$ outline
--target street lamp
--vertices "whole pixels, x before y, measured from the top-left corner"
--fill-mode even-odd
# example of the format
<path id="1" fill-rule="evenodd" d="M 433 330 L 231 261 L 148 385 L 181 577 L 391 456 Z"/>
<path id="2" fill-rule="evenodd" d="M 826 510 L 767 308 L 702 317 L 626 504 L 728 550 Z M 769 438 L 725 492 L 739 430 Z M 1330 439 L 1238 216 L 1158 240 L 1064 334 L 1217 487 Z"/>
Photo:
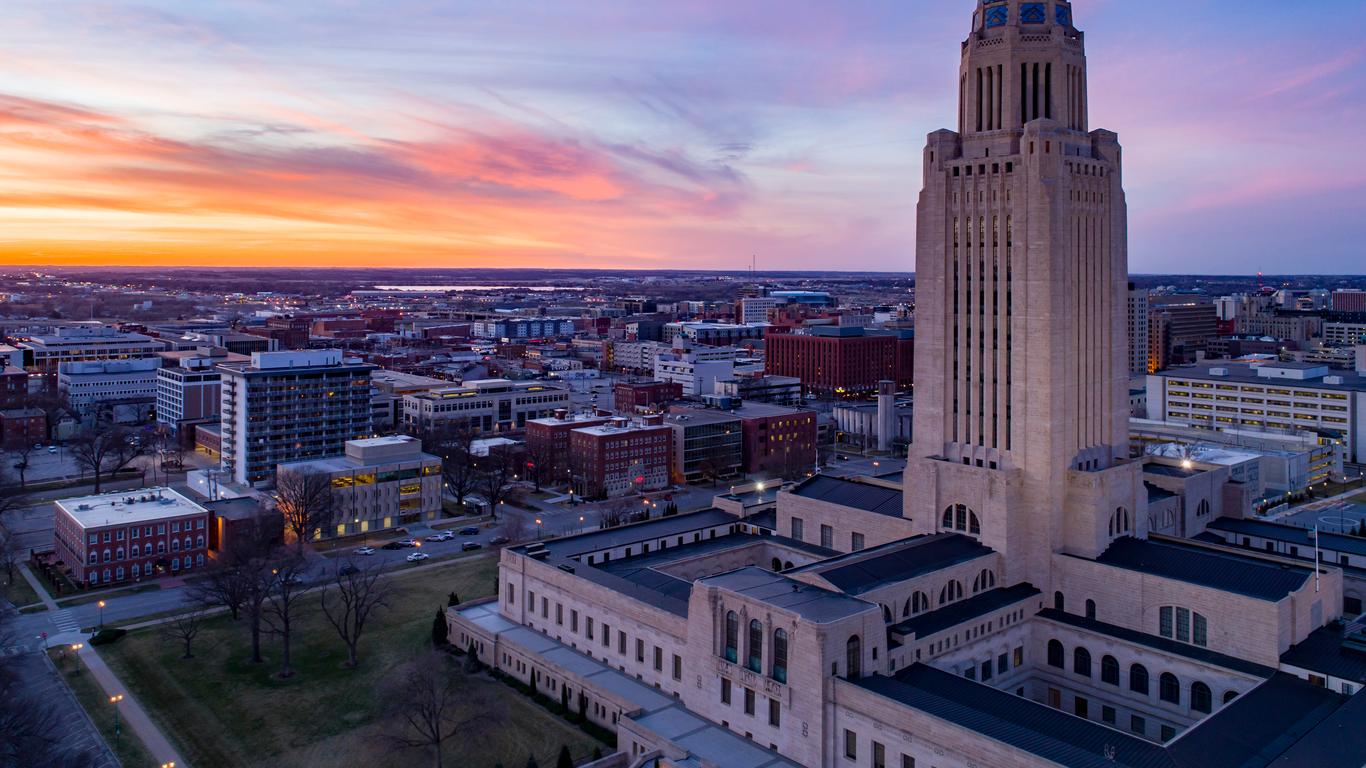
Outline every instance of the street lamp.
<path id="1" fill-rule="evenodd" d="M 102 632 L 103 628 L 103 610 L 105 606 L 105 600 L 100 600 L 97 604 L 99 611 L 99 628 Z"/>
<path id="2" fill-rule="evenodd" d="M 538 530 L 537 536 L 538 540 L 542 537 L 542 519 L 538 517 L 535 520 Z"/>
<path id="3" fill-rule="evenodd" d="M 117 694 L 109 697 L 109 700 L 114 709 L 114 731 L 117 748 L 121 732 L 121 727 L 119 717 L 119 709 L 118 705 L 124 698 L 124 694 Z"/>
<path id="4" fill-rule="evenodd" d="M 84 648 L 84 643 L 76 643 L 69 646 L 73 654 L 77 654 L 80 650 Z M 81 662 L 76 658 L 74 666 L 75 667 L 74 674 L 78 676 L 80 674 Z"/>
<path id="5" fill-rule="evenodd" d="M 585 526 L 585 516 L 581 515 L 579 517 L 580 526 L 580 530 L 582 530 Z"/>

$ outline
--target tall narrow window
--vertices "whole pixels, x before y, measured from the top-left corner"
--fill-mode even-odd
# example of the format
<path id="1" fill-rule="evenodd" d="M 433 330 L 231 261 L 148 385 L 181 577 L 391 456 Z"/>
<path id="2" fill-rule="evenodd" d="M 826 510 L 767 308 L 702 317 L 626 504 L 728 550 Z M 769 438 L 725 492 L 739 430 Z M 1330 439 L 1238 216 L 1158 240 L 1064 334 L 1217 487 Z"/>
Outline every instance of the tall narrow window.
<path id="1" fill-rule="evenodd" d="M 1073 670 L 1075 674 L 1091 677 L 1091 656 L 1088 650 L 1084 648 L 1079 647 L 1074 650 L 1074 661 Z"/>
<path id="2" fill-rule="evenodd" d="M 1212 691 L 1205 683 L 1197 681 L 1191 685 L 1190 701 L 1192 710 L 1203 713 L 1210 713 L 1212 710 Z"/>
<path id="3" fill-rule="evenodd" d="M 751 671 L 762 673 L 762 651 L 763 633 L 762 624 L 757 618 L 749 623 L 748 640 L 748 651 L 747 666 Z"/>
<path id="4" fill-rule="evenodd" d="M 1129 687 L 1131 691 L 1144 695 L 1149 694 L 1149 674 L 1145 667 L 1140 664 L 1135 664 L 1131 666 L 1129 676 Z"/>
<path id="5" fill-rule="evenodd" d="M 773 662 L 772 677 L 779 682 L 787 683 L 788 650 L 788 635 L 784 629 L 776 629 L 773 636 Z"/>
<path id="6" fill-rule="evenodd" d="M 855 635 L 850 637 L 846 644 L 846 662 L 847 676 L 851 679 L 856 679 L 861 677 L 861 640 L 859 636 Z"/>
<path id="7" fill-rule="evenodd" d="M 726 613 L 725 626 L 725 646 L 724 653 L 726 660 L 735 663 L 738 659 L 738 640 L 739 620 L 738 615 L 733 611 Z"/>
<path id="8" fill-rule="evenodd" d="M 1160 697 L 1163 701 L 1174 704 L 1180 704 L 1180 686 L 1179 679 L 1171 673 L 1164 673 L 1160 676 L 1159 693 Z"/>
<path id="9" fill-rule="evenodd" d="M 1047 647 L 1047 664 L 1060 669 L 1065 667 L 1065 655 L 1063 646 L 1060 641 L 1053 639 L 1048 642 Z"/>

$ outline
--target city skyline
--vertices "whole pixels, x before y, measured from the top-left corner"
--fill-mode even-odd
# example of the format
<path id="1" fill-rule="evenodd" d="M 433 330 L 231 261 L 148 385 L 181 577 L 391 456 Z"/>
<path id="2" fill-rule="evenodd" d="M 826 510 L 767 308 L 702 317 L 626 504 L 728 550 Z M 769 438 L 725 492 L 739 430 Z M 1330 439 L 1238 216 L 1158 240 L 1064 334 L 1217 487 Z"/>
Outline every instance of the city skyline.
<path id="1" fill-rule="evenodd" d="M 913 271 L 915 199 L 923 138 L 951 113 L 953 41 L 967 34 L 959 3 L 921 9 L 874 2 L 845 5 L 693 3 L 665 10 L 576 1 L 530 11 L 398 4 L 381 11 L 241 3 L 54 6 L 21 1 L 1 34 L 8 64 L 0 75 L 0 156 L 10 171 L 0 183 L 0 264 L 463 267 L 732 268 L 756 255 L 759 269 Z M 1275 273 L 1359 271 L 1365 161 L 1317 139 L 1322 130 L 1359 123 L 1366 110 L 1359 83 L 1366 68 L 1340 1 L 1227 21 L 1231 6 L 1084 4 L 1097 89 L 1091 103 L 1091 127 L 1123 127 L 1134 272 Z"/>

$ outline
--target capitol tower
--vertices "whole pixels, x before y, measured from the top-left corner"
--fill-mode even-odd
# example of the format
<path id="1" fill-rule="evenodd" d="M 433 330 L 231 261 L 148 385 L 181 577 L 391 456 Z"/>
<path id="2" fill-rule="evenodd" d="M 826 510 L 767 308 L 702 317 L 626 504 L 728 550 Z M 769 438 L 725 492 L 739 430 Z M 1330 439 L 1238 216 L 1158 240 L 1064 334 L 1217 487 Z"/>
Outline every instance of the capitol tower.
<path id="1" fill-rule="evenodd" d="M 1125 302 L 1127 283 L 1126 214 L 1117 134 L 1088 128 L 1084 34 L 1074 26 L 1070 3 L 1006 1 L 980 4 L 973 13 L 972 31 L 962 44 L 958 91 L 957 129 L 931 132 L 923 155 L 924 187 L 918 203 L 917 286 L 914 442 L 906 478 L 905 512 L 920 533 L 956 531 L 972 535 L 1004 555 L 1008 580 L 1048 584 L 1051 555 L 1057 551 L 1093 557 L 1120 535 L 1143 535 L 1146 502 L 1138 465 L 1128 461 Z"/>

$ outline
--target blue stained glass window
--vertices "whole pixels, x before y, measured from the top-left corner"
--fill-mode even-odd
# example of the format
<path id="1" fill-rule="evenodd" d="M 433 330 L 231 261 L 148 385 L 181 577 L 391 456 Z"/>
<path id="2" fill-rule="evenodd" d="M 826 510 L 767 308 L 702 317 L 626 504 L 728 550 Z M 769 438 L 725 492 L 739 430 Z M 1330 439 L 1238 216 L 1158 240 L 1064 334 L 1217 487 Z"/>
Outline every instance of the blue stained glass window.
<path id="1" fill-rule="evenodd" d="M 1072 26 L 1070 7 L 1062 4 L 1055 5 L 1056 23 L 1061 26 Z"/>
<path id="2" fill-rule="evenodd" d="M 1008 22 L 1008 7 L 1004 5 L 999 5 L 986 9 L 985 15 L 985 28 L 991 28 L 1004 25 Z"/>
<path id="3" fill-rule="evenodd" d="M 1041 3 L 1025 3 L 1021 5 L 1021 15 L 1020 20 L 1022 24 L 1043 24 L 1046 20 L 1045 4 Z"/>

